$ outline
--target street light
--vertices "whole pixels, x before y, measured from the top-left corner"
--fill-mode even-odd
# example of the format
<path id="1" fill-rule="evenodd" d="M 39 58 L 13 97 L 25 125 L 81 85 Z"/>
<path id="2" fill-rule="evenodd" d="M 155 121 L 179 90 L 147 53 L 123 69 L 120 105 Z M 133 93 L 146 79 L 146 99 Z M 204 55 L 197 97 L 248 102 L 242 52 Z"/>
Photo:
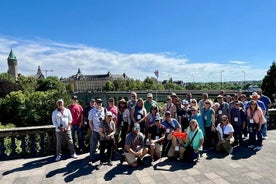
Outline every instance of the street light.
<path id="1" fill-rule="evenodd" d="M 222 74 L 224 71 L 225 70 L 221 70 L 221 76 L 220 74 L 221 80 L 221 90 L 222 88 Z"/>

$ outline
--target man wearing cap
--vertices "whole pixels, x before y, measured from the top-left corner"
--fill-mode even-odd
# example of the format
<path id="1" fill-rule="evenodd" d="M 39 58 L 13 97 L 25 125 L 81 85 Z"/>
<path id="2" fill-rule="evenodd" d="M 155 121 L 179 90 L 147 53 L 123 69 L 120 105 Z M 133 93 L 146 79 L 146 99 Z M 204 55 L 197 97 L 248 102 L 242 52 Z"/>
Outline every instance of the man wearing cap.
<path id="1" fill-rule="evenodd" d="M 89 113 L 88 120 L 89 118 L 89 124 L 92 134 L 91 132 L 90 143 L 90 160 L 95 163 L 96 159 L 95 153 L 98 142 L 100 141 L 99 128 L 101 121 L 103 121 L 105 117 L 105 108 L 103 108 L 102 103 L 102 99 L 98 99 L 100 98 L 96 99 L 96 107 L 92 109 Z"/>
<path id="2" fill-rule="evenodd" d="M 166 129 L 165 126 L 160 123 L 160 117 L 158 114 L 155 118 L 155 124 L 154 124 L 149 128 L 149 132 L 147 136 L 148 140 L 150 144 L 150 148 L 151 160 L 152 166 L 154 162 L 154 156 L 158 157 L 157 158 L 157 159 L 161 158 L 162 148 L 163 142 L 165 138 Z"/>
<path id="3" fill-rule="evenodd" d="M 151 106 L 156 106 L 157 108 L 158 105 L 156 101 L 154 100 L 153 99 L 153 94 L 152 93 L 148 93 L 147 96 L 147 100 L 144 101 L 144 106 L 148 114 L 149 113 L 150 113 Z"/>
<path id="4" fill-rule="evenodd" d="M 175 131 L 181 132 L 181 126 L 178 121 L 174 118 L 171 117 L 171 113 L 170 111 L 166 111 L 164 117 L 164 118 L 161 124 L 165 126 L 166 130 L 166 135 L 164 143 L 164 145 L 166 145 L 165 149 L 163 150 L 164 154 L 168 154 L 167 153 L 170 147 L 171 142 L 172 141 L 168 140 L 169 134 L 173 134 L 171 133 Z"/>
<path id="5" fill-rule="evenodd" d="M 108 165 L 111 166 L 112 166 L 112 160 L 111 162 L 112 154 L 112 150 L 114 147 L 114 143 L 115 127 L 116 129 L 115 124 L 112 119 L 113 113 L 107 110 L 105 120 L 101 121 L 100 125 L 99 125 L 100 143 L 100 163 L 98 167 L 100 169 L 103 164 L 103 163 L 105 160 L 105 150 L 107 150 L 107 152 L 106 156 L 108 161 Z"/>
<path id="6" fill-rule="evenodd" d="M 77 96 L 73 95 L 71 99 L 72 103 L 72 104 L 68 106 L 68 108 L 70 111 L 72 115 L 73 120 L 72 121 L 72 136 L 74 145 L 76 145 L 76 142 L 75 135 L 77 131 L 78 141 L 78 148 L 80 153 L 84 153 L 83 152 L 84 145 L 83 138 L 82 128 L 84 124 L 83 123 L 83 110 L 82 106 L 78 104 L 78 100 Z"/>
<path id="7" fill-rule="evenodd" d="M 126 143 L 124 149 L 124 155 L 127 162 L 131 167 L 136 167 L 139 163 L 143 164 L 142 159 L 148 152 L 148 148 L 145 147 L 144 142 L 144 136 L 140 131 L 140 125 L 137 123 L 135 123 L 133 129 L 132 127 L 132 132 L 129 133 L 126 138 Z M 123 161 L 122 159 L 121 162 Z"/>
<path id="8" fill-rule="evenodd" d="M 62 138 L 64 137 L 67 142 L 68 145 L 70 150 L 71 157 L 76 158 L 77 158 L 74 147 L 73 142 L 71 130 L 72 116 L 70 110 L 64 107 L 64 101 L 61 99 L 59 99 L 56 103 L 57 107 L 58 108 L 54 110 L 52 114 L 52 122 L 55 127 L 57 144 L 56 147 L 56 161 L 60 161 L 61 157 L 61 152 Z"/>

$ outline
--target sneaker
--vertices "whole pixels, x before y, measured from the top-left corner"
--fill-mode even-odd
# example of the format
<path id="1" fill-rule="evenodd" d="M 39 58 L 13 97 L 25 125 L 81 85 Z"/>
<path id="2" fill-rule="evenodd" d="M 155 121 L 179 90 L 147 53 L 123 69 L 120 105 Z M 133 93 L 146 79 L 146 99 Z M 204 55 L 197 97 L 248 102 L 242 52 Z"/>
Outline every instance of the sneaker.
<path id="1" fill-rule="evenodd" d="M 145 164 L 139 157 L 137 160 L 137 164 L 142 165 L 144 166 Z"/>
<path id="2" fill-rule="evenodd" d="M 229 154 L 232 154 L 233 150 L 233 147 L 231 147 L 228 151 Z"/>
<path id="3" fill-rule="evenodd" d="M 99 170 L 103 167 L 103 163 L 101 161 L 100 163 L 97 167 L 98 171 Z"/>
<path id="4" fill-rule="evenodd" d="M 248 148 L 252 149 L 252 148 L 256 147 L 253 145 L 249 145 Z"/>
<path id="5" fill-rule="evenodd" d="M 254 150 L 258 151 L 262 149 L 261 148 L 260 146 L 256 146 L 253 150 Z"/>
<path id="6" fill-rule="evenodd" d="M 121 163 L 122 165 L 125 160 L 125 155 L 122 155 L 120 159 L 120 165 Z"/>
<path id="7" fill-rule="evenodd" d="M 263 138 L 263 140 L 267 140 L 267 136 L 263 136 L 262 140 Z"/>
<path id="8" fill-rule="evenodd" d="M 56 161 L 60 161 L 61 160 L 61 156 L 59 155 L 58 155 L 55 160 Z"/>
<path id="9" fill-rule="evenodd" d="M 109 160 L 107 164 L 110 166 L 114 165 L 113 164 L 111 160 Z"/>
<path id="10" fill-rule="evenodd" d="M 79 157 L 74 153 L 74 154 L 71 155 L 71 157 L 75 159 Z"/>

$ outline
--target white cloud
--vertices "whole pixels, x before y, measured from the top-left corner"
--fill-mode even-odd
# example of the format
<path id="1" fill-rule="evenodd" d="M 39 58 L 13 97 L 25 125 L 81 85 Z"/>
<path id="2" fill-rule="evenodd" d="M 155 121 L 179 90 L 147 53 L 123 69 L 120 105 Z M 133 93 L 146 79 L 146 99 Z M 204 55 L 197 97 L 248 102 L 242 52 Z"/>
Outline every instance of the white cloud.
<path id="1" fill-rule="evenodd" d="M 147 76 L 155 77 L 154 72 L 157 68 L 160 73 L 159 80 L 164 80 L 171 77 L 175 80 L 182 80 L 185 82 L 192 82 L 193 80 L 197 82 L 203 82 L 210 81 L 215 82 L 220 81 L 222 75 L 223 81 L 228 81 L 243 80 L 245 74 L 247 80 L 258 80 L 262 79 L 266 71 L 255 68 L 255 70 L 246 65 L 249 62 L 239 61 L 229 61 L 229 65 L 216 62 L 192 62 L 184 56 L 180 56 L 174 53 L 136 53 L 128 54 L 102 49 L 90 47 L 85 45 L 60 43 L 47 40 L 25 40 L 6 37 L 0 35 L 0 73 L 7 72 L 7 58 L 11 47 L 18 60 L 18 71 L 24 75 L 34 75 L 39 64 L 42 70 L 53 70 L 53 72 L 47 72 L 48 76 L 52 75 L 60 77 L 67 77 L 76 74 L 79 67 L 84 75 L 96 74 L 104 74 L 109 71 L 113 74 L 120 74 L 125 73 L 132 78 L 144 80 Z"/>

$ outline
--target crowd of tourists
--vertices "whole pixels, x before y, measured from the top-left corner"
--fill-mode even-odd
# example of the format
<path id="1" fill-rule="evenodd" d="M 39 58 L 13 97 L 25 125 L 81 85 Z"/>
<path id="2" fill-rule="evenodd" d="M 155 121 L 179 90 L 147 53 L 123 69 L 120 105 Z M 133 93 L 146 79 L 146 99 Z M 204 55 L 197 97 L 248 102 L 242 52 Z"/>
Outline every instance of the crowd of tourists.
<path id="1" fill-rule="evenodd" d="M 269 98 L 262 94 L 262 89 L 252 93 L 249 97 L 239 92 L 233 95 L 226 95 L 222 89 L 215 99 L 210 99 L 207 93 L 202 93 L 202 98 L 198 100 L 193 98 L 191 93 L 187 93 L 184 99 L 179 98 L 174 92 L 166 98 L 165 104 L 157 103 L 153 98 L 152 92 L 147 94 L 147 99 L 143 99 L 138 97 L 136 92 L 131 92 L 129 100 L 122 98 L 115 104 L 115 98 L 109 98 L 106 107 L 103 107 L 103 103 L 102 99 L 91 99 L 89 103 L 84 109 L 79 105 L 77 96 L 72 96 L 72 103 L 66 108 L 62 99 L 57 100 L 57 107 L 52 114 L 52 121 L 56 129 L 56 137 L 57 141 L 56 150 L 56 161 L 61 160 L 61 150 L 62 138 L 64 137 L 68 144 L 72 158 L 78 158 L 77 154 L 89 153 L 91 163 L 100 160 L 99 168 L 105 163 L 112 166 L 112 154 L 115 152 L 121 155 L 121 165 L 126 161 L 132 168 L 144 163 L 143 159 L 145 155 L 150 155 L 151 165 L 155 165 L 155 161 L 163 157 L 191 162 L 197 162 L 202 151 L 209 152 L 209 151 L 224 152 L 228 154 L 232 154 L 233 148 L 237 149 L 242 146 L 258 151 L 262 149 L 262 141 L 267 139 L 267 116 L 268 110 L 271 106 L 271 102 Z M 248 142 L 243 141 L 248 137 Z"/>

